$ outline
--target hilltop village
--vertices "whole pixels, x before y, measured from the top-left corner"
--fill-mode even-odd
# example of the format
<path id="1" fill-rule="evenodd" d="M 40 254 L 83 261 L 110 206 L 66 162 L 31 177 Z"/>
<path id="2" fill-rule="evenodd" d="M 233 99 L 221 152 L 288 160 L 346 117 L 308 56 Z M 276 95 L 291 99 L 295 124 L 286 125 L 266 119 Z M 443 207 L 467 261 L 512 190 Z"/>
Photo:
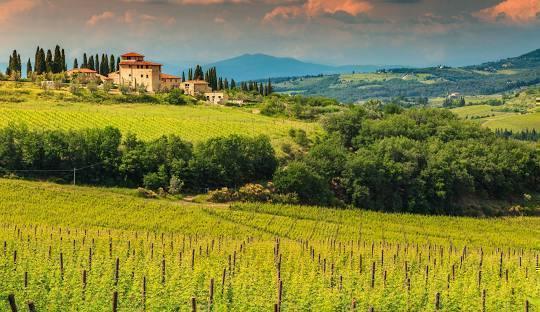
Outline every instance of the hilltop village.
<path id="1" fill-rule="evenodd" d="M 218 104 L 225 100 L 225 93 L 214 91 L 210 86 L 210 82 L 200 79 L 184 80 L 180 77 L 168 74 L 162 72 L 162 64 L 145 60 L 145 55 L 133 52 L 122 54 L 116 70 L 110 73 L 106 76 L 100 74 L 95 70 L 87 68 L 77 68 L 67 71 L 68 77 L 81 76 L 91 79 L 98 79 L 104 82 L 108 81 L 118 86 L 125 86 L 131 88 L 138 88 L 143 87 L 148 92 L 156 92 L 160 90 L 171 90 L 177 88 L 182 90 L 186 94 L 192 96 L 202 96 L 207 101 Z"/>

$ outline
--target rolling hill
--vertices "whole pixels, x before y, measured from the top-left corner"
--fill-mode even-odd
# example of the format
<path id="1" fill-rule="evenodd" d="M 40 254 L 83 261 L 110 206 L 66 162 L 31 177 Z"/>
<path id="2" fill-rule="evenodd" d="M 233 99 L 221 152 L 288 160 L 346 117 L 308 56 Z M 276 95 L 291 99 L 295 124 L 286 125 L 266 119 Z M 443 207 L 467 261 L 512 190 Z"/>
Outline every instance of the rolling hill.
<path id="1" fill-rule="evenodd" d="M 334 66 L 305 62 L 292 58 L 282 57 L 278 57 L 262 54 L 245 54 L 240 56 L 205 65 L 204 68 L 212 67 L 216 67 L 221 76 L 234 79 L 238 81 L 254 80 L 278 77 L 290 77 L 297 76 L 318 75 L 322 74 L 324 75 L 357 72 L 371 72 L 383 68 L 395 68 L 400 66 L 390 65 L 354 65 Z"/>
<path id="2" fill-rule="evenodd" d="M 280 92 L 327 96 L 335 98 L 343 102 L 356 102 L 372 98 L 415 97 L 440 97 L 456 92 L 466 95 L 487 95 L 505 92 L 540 83 L 540 49 L 520 56 L 472 66 L 452 68 L 443 66 L 424 68 L 397 68 L 375 73 L 337 74 L 318 77 L 299 77 L 287 79 L 276 79 L 274 85 L 275 89 Z"/>

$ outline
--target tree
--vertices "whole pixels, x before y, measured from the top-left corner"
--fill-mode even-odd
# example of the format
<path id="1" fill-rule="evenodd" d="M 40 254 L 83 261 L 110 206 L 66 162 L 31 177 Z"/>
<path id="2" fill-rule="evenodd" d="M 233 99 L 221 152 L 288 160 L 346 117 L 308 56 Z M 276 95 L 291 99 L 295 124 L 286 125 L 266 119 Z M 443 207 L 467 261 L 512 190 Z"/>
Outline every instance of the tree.
<path id="1" fill-rule="evenodd" d="M 26 68 L 27 78 L 31 76 L 33 69 L 32 71 L 32 66 L 30 58 L 29 57 Z"/>
<path id="2" fill-rule="evenodd" d="M 41 48 L 39 54 L 39 69 L 38 74 L 42 74 L 46 72 L 47 72 L 47 64 L 46 59 L 45 52 L 43 48 Z"/>
<path id="3" fill-rule="evenodd" d="M 91 55 L 88 61 L 88 69 L 95 70 L 95 66 L 94 57 L 95 56 Z"/>
<path id="4" fill-rule="evenodd" d="M 40 59 L 40 50 L 39 46 L 38 46 L 35 53 L 34 60 L 34 68 L 37 74 L 40 74 L 40 63 L 39 65 Z"/>
<path id="5" fill-rule="evenodd" d="M 272 84 L 270 79 L 268 79 L 267 88 L 267 95 L 271 95 L 273 93 L 273 89 Z"/>
<path id="6" fill-rule="evenodd" d="M 48 49 L 45 61 L 46 67 L 46 71 L 47 73 L 51 73 L 54 72 L 55 64 L 53 60 L 53 58 L 52 53 L 50 49 Z"/>
<path id="7" fill-rule="evenodd" d="M 119 71 L 120 65 L 120 61 L 121 63 L 120 57 L 117 57 L 116 67 L 116 71 Z"/>
<path id="8" fill-rule="evenodd" d="M 96 54 L 94 60 L 94 70 L 96 70 L 98 74 L 101 74 L 100 69 L 100 65 L 99 58 L 98 54 Z"/>
<path id="9" fill-rule="evenodd" d="M 231 79 L 231 89 L 236 89 L 236 83 L 234 79 Z"/>
<path id="10" fill-rule="evenodd" d="M 100 70 L 100 74 L 106 76 L 109 74 L 109 67 L 108 58 L 106 54 L 102 54 Z"/>
<path id="11" fill-rule="evenodd" d="M 75 57 L 73 65 L 73 69 L 78 69 L 79 68 L 78 63 L 77 57 L 76 59 Z"/>
<path id="12" fill-rule="evenodd" d="M 316 205 L 329 205 L 332 201 L 332 194 L 329 189 L 323 178 L 320 177 L 314 170 L 304 163 L 294 161 L 279 169 L 275 174 L 273 178 L 274 185 L 277 191 L 282 194 L 296 194 L 301 202 L 305 204 Z"/>
<path id="13" fill-rule="evenodd" d="M 88 60 L 87 55 L 88 54 L 84 53 L 83 58 L 83 62 L 81 66 L 81 68 L 89 68 L 89 64 Z"/>
<path id="14" fill-rule="evenodd" d="M 65 52 L 63 48 L 61 53 L 62 55 L 62 71 L 67 71 L 67 66 Z"/>
<path id="15" fill-rule="evenodd" d="M 115 59 L 114 55 L 111 54 L 109 61 L 109 72 L 113 72 L 116 71 Z"/>
<path id="16" fill-rule="evenodd" d="M 186 77 L 184 71 L 182 71 L 182 80 L 183 82 L 186 81 Z"/>
<path id="17" fill-rule="evenodd" d="M 56 45 L 54 53 L 54 57 L 52 67 L 52 72 L 55 73 L 60 73 L 63 69 L 63 60 L 61 52 L 59 45 Z"/>

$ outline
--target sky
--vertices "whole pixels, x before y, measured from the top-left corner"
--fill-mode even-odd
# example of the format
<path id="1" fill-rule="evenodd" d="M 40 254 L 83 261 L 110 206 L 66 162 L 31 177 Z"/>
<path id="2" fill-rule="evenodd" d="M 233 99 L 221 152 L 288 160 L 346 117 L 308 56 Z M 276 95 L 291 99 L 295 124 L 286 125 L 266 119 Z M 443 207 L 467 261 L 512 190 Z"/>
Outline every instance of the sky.
<path id="1" fill-rule="evenodd" d="M 454 66 L 473 64 L 522 54 L 540 48 L 540 0 L 90 0 L 0 0 L 0 57 L 4 54 L 7 62 L 10 51 L 17 48 L 24 60 L 33 55 L 37 45 L 51 49 L 58 43 L 65 48 L 69 59 L 81 56 L 83 52 L 120 54 L 129 51 L 136 51 L 146 55 L 148 59 L 183 66 L 199 63 L 204 64 L 248 53 L 260 53 L 297 58 L 306 61 L 335 65 L 396 65 L 423 66 L 443 64 Z"/>

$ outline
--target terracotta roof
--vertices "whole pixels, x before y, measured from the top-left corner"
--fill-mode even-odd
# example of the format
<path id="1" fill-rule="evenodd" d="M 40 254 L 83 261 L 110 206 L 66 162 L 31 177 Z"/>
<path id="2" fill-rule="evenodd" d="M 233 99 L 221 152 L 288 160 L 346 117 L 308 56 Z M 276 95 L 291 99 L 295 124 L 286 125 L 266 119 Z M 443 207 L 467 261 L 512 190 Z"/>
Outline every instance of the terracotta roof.
<path id="1" fill-rule="evenodd" d="M 118 64 L 121 65 L 141 65 L 158 66 L 162 66 L 162 64 L 153 62 L 145 61 L 127 60 L 123 60 Z"/>
<path id="2" fill-rule="evenodd" d="M 185 81 L 185 83 L 200 84 L 210 84 L 207 81 L 203 80 L 188 80 L 190 81 Z"/>
<path id="3" fill-rule="evenodd" d="M 181 79 L 181 77 L 176 76 L 163 73 L 161 73 L 160 76 L 161 79 Z"/>
<path id="4" fill-rule="evenodd" d="M 73 69 L 68 71 L 68 73 L 97 73 L 97 71 L 85 68 L 76 68 L 78 69 Z"/>
<path id="5" fill-rule="evenodd" d="M 122 55 L 120 56 L 122 57 L 141 57 L 145 56 L 134 52 L 128 52 L 130 53 L 126 53 Z"/>

